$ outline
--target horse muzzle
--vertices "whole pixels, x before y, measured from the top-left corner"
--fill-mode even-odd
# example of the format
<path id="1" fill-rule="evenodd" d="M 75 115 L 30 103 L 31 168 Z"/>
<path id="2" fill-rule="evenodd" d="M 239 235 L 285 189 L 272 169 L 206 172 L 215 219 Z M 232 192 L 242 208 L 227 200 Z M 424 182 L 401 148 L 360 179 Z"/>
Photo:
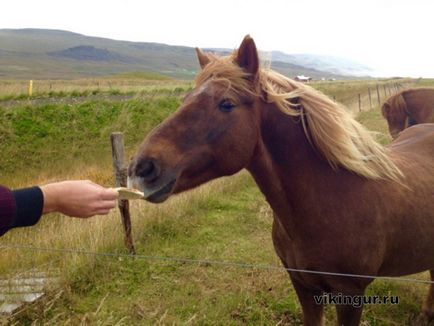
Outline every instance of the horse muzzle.
<path id="1" fill-rule="evenodd" d="M 146 200 L 155 203 L 160 203 L 165 201 L 172 193 L 177 180 L 176 175 L 171 173 L 164 173 L 164 172 L 160 164 L 155 159 L 149 158 L 134 160 L 130 165 L 128 169 L 128 188 L 134 188 L 143 192 Z"/>

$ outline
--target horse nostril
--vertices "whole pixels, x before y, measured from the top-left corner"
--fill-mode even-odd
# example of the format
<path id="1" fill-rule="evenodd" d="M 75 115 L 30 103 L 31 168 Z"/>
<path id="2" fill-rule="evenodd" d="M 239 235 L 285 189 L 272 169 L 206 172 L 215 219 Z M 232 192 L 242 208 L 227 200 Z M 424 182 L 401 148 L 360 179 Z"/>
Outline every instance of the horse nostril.
<path id="1" fill-rule="evenodd" d="M 135 171 L 137 176 L 142 177 L 147 182 L 151 182 L 153 181 L 159 176 L 160 170 L 155 160 L 151 159 L 144 159 L 137 162 L 137 163 Z"/>
<path id="2" fill-rule="evenodd" d="M 142 165 L 140 170 L 140 174 L 144 176 L 148 175 L 148 174 L 152 173 L 153 169 L 154 169 L 154 165 L 152 161 L 148 161 L 143 164 Z"/>

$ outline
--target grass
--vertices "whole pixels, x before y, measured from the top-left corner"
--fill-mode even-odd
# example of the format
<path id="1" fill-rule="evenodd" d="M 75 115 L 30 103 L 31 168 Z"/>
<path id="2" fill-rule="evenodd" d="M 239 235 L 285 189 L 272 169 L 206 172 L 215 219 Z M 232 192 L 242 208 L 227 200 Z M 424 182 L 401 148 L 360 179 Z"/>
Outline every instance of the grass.
<path id="1" fill-rule="evenodd" d="M 377 133 L 377 137 L 376 138 L 381 144 L 385 145 L 389 143 L 392 139 L 388 131 L 388 127 L 387 122 L 383 117 L 381 112 L 379 108 L 375 110 L 361 112 L 358 116 L 357 119 L 360 123 L 366 126 L 369 126 L 369 129 Z"/>
<path id="2" fill-rule="evenodd" d="M 10 249 L 3 250 L 0 259 L 0 274 L 5 274 L 47 265 L 60 270 L 63 279 L 61 288 L 53 289 L 45 299 L 13 316 L 10 322 L 22 325 L 64 325 L 68 324 L 103 325 L 160 324 L 241 325 L 247 324 L 274 325 L 279 324 L 300 325 L 301 310 L 288 277 L 283 271 L 228 267 L 204 263 L 175 262 L 124 257 L 110 257 Z M 14 107 L 0 107 L 0 137 L 1 151 L 8 154 L 0 156 L 0 184 L 19 186 L 69 178 L 90 179 L 108 186 L 113 184 L 111 166 L 109 136 L 111 131 L 124 130 L 128 155 L 132 153 L 147 132 L 180 105 L 178 97 L 156 97 L 152 98 L 134 98 L 123 101 L 108 98 L 100 100 L 87 99 L 80 103 L 54 103 L 28 106 L 21 103 Z M 248 174 L 243 172 L 233 177 L 220 179 L 185 194 L 178 195 L 162 205 L 154 205 L 143 202 L 132 202 L 131 206 L 134 239 L 138 254 L 146 256 L 217 260 L 258 264 L 280 265 L 271 242 L 271 212 L 262 195 Z M 0 240 L 3 245 L 16 243 L 47 248 L 71 248 L 99 252 L 125 253 L 119 216 L 114 212 L 107 216 L 84 220 L 77 220 L 54 214 L 44 217 L 36 227 L 12 230 Z M 428 286 L 381 281 L 376 281 L 368 288 L 368 294 L 397 295 L 401 298 L 398 306 L 366 306 L 363 317 L 365 325 L 403 325 L 415 319 Z M 343 94 L 342 87 L 349 95 L 341 100 L 344 104 L 350 103 L 359 92 L 375 82 L 349 82 L 338 87 L 335 83 L 312 84 L 327 93 Z M 377 107 L 373 111 L 359 113 L 358 120 L 372 130 L 387 134 L 387 126 Z M 335 323 L 334 309 L 330 306 L 326 310 L 328 324 Z M 386 144 L 390 138 L 386 135 L 379 140 Z M 424 273 L 414 277 L 427 278 Z M 157 83 L 154 87 L 165 86 Z"/>
<path id="3" fill-rule="evenodd" d="M 145 134 L 177 108 L 180 100 L 176 97 L 156 97 L 145 101 L 138 99 L 123 101 L 93 100 L 77 104 L 68 104 L 56 103 L 37 106 L 22 106 L 0 109 L 0 138 L 3 154 L 0 158 L 0 167 L 4 174 L 16 177 L 12 172 L 26 170 L 26 166 L 32 167 L 29 172 L 34 172 L 37 176 L 41 171 L 50 170 L 55 174 L 61 175 L 63 171 L 78 163 L 87 164 L 101 156 L 108 161 L 110 154 L 110 146 L 109 139 L 110 133 L 114 131 L 125 130 L 125 140 L 131 150 L 143 139 Z"/>
<path id="4" fill-rule="evenodd" d="M 39 319 L 41 323 L 50 322 L 55 317 L 57 321 L 77 323 L 85 318 L 87 324 L 118 322 L 122 319 L 123 324 L 153 323 L 181 324 L 193 319 L 196 324 L 219 320 L 222 324 L 233 323 L 237 324 L 265 322 L 271 318 L 277 322 L 288 314 L 286 307 L 291 306 L 295 315 L 298 310 L 293 294 L 289 297 L 290 290 L 285 272 L 269 272 L 261 270 L 238 269 L 202 264 L 155 262 L 142 259 L 115 259 L 96 257 L 76 271 L 74 281 L 69 284 L 69 290 L 45 317 L 41 319 L 38 309 L 26 312 L 19 317 L 19 321 Z M 183 198 L 177 198 L 161 210 L 166 212 L 157 217 L 152 209 L 141 207 L 139 214 L 136 206 L 135 219 L 147 219 L 142 226 L 134 225 L 138 253 L 142 255 L 213 259 L 259 263 L 269 262 L 274 265 L 278 263 L 271 246 L 270 234 L 271 218 L 262 208 L 266 206 L 263 200 L 256 200 L 259 194 L 257 188 L 245 173 L 232 179 L 214 183 Z M 65 307 L 69 307 L 66 318 L 58 315 L 65 315 Z M 92 313 L 104 302 L 97 314 Z M 259 253 L 252 257 L 251 251 Z M 267 243 L 266 250 L 260 249 Z"/>
<path id="5" fill-rule="evenodd" d="M 0 106 L 2 101 L 23 100 L 47 98 L 84 97 L 99 95 L 167 95 L 173 93 L 178 93 L 188 91 L 191 87 L 191 82 L 171 79 L 165 79 L 149 73 L 135 72 L 131 73 L 96 79 L 60 80 L 33 80 L 33 93 L 31 97 L 29 95 L 29 81 L 4 80 L 0 80 Z M 147 79 L 151 77 L 156 79 Z"/>

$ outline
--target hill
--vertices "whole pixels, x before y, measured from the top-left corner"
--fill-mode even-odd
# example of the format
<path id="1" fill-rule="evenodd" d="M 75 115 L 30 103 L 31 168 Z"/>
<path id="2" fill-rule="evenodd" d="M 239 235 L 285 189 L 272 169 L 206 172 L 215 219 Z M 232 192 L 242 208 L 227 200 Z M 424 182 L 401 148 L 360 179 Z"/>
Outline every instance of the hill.
<path id="1" fill-rule="evenodd" d="M 368 76 L 373 72 L 370 68 L 366 66 L 348 59 L 333 56 L 306 54 L 288 54 L 274 50 L 271 54 L 273 61 L 288 63 L 309 68 L 311 69 L 324 71 L 333 74 L 351 76 Z"/>
<path id="2" fill-rule="evenodd" d="M 167 76 L 178 78 L 189 79 L 193 77 L 199 68 L 196 60 L 194 47 L 177 46 L 155 43 L 121 41 L 96 37 L 91 37 L 67 31 L 36 29 L 0 29 L 0 78 L 48 79 L 53 78 L 69 79 L 94 76 L 99 76 L 136 71 L 147 71 L 160 73 Z M 330 57 L 323 57 L 312 55 L 290 55 L 280 52 L 273 52 L 273 58 L 272 67 L 286 75 L 293 76 L 302 74 L 311 76 L 315 78 L 344 78 L 349 76 L 359 75 L 360 65 Z"/>

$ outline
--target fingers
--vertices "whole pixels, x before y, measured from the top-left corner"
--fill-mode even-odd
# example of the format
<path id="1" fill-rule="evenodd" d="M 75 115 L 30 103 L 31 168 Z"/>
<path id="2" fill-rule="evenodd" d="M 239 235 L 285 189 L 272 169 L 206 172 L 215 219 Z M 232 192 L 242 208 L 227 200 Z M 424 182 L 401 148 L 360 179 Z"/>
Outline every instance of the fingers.
<path id="1" fill-rule="evenodd" d="M 101 192 L 101 199 L 104 200 L 114 200 L 118 199 L 119 195 L 119 194 L 116 190 L 109 188 L 103 188 L 103 190 Z"/>
<path id="2" fill-rule="evenodd" d="M 107 215 L 112 209 L 116 207 L 117 203 L 116 199 L 111 201 L 104 201 L 102 205 L 95 211 L 94 215 Z"/>
<path id="3" fill-rule="evenodd" d="M 105 215 L 109 214 L 110 210 L 111 209 L 106 209 L 108 210 L 99 210 L 94 214 L 97 215 Z"/>
<path id="4" fill-rule="evenodd" d="M 101 201 L 98 205 L 97 209 L 112 209 L 116 207 L 117 205 L 117 201 L 115 200 L 111 200 L 109 201 Z"/>
<path id="5" fill-rule="evenodd" d="M 111 209 L 115 208 L 117 204 L 117 200 L 119 196 L 118 192 L 113 189 L 103 187 L 89 180 L 67 180 L 53 185 L 56 191 L 52 192 L 55 200 L 51 200 L 58 204 L 52 209 L 44 209 L 44 213 L 53 211 L 57 211 L 66 215 L 86 218 L 95 215 L 105 215 L 109 213 Z M 46 202 L 50 203 L 48 190 L 44 192 L 44 187 L 43 192 L 48 194 Z"/>

